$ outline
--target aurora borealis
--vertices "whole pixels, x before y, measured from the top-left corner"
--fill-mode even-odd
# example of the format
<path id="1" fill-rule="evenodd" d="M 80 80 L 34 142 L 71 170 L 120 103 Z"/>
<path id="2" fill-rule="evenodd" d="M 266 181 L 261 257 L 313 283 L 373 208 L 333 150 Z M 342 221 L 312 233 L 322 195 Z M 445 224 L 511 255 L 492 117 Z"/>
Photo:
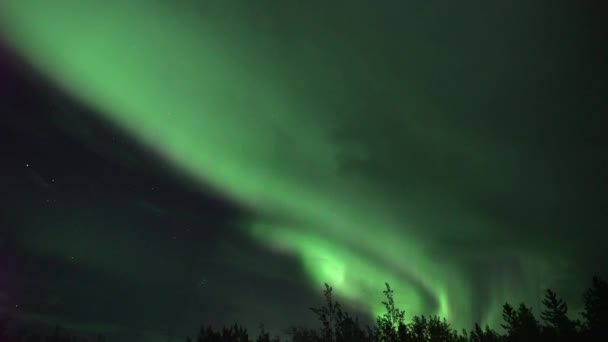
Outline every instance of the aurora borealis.
<path id="1" fill-rule="evenodd" d="M 63 314 L 30 306 L 26 317 L 73 316 L 72 320 L 170 335 L 176 332 L 151 322 L 181 320 L 172 325 L 192 328 L 211 314 L 257 326 L 259 316 L 275 329 L 286 322 L 283 312 L 305 316 L 308 303 L 284 308 L 287 300 L 315 299 L 324 281 L 333 285 L 338 296 L 361 312 L 373 315 L 380 311 L 383 283 L 389 282 L 406 314 L 440 314 L 457 327 L 469 327 L 476 321 L 495 324 L 500 317 L 497 308 L 507 300 L 537 303 L 539 292 L 549 285 L 569 299 L 581 292 L 589 275 L 606 271 L 606 140 L 603 123 L 606 111 L 604 49 L 594 31 L 596 9 L 586 3 L 514 1 L 440 5 L 427 2 L 384 2 L 378 6 L 363 2 L 213 2 L 109 1 L 5 1 L 0 4 L 0 31 L 4 44 L 34 73 L 51 84 L 52 93 L 38 90 L 40 106 L 22 110 L 19 100 L 5 106 L 11 129 L 39 137 L 17 141 L 46 141 L 39 136 L 62 136 L 48 147 L 80 146 L 54 152 L 59 160 L 70 160 L 70 151 L 86 161 L 71 160 L 68 168 L 57 168 L 40 144 L 31 144 L 47 164 L 45 170 L 29 157 L 12 156 L 6 173 L 19 180 L 6 187 L 15 199 L 7 211 L 20 228 L 11 233 L 13 248 L 26 258 L 46 258 L 57 265 L 78 263 L 78 281 L 67 287 L 98 304 L 111 294 L 127 297 L 152 283 L 163 291 L 155 294 L 144 291 L 129 303 L 129 315 L 111 317 L 120 304 L 80 310 L 76 297 L 61 293 L 61 283 L 72 277 L 61 272 L 14 276 L 15 281 L 42 281 L 29 291 L 40 291 L 65 304 Z M 33 204 L 34 193 L 54 191 L 69 182 L 73 188 L 61 191 L 55 210 Z M 174 301 L 186 302 L 192 293 L 207 299 L 175 315 Z M 90 282 L 101 274 L 114 281 L 89 294 Z M 158 313 L 146 298 L 162 298 Z M 46 119 L 23 119 L 33 111 Z M 19 195 L 20 188 L 33 189 L 29 195 Z M 280 288 L 276 298 L 268 288 Z"/>

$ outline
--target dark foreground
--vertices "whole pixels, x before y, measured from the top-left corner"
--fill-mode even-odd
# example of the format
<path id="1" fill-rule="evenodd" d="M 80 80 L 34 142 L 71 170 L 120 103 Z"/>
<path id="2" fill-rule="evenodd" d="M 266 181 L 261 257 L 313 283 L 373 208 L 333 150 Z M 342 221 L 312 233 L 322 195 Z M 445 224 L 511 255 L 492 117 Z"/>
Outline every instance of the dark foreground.
<path id="1" fill-rule="evenodd" d="M 469 342 L 548 341 L 608 341 L 608 282 L 594 276 L 591 286 L 583 295 L 584 309 L 581 319 L 573 319 L 568 316 L 568 306 L 554 291 L 547 290 L 542 302 L 544 309 L 537 318 L 529 307 L 524 304 L 514 307 L 507 303 L 503 305 L 502 311 L 503 321 L 500 333 L 488 326 L 483 328 L 476 324 L 471 331 L 456 331 L 442 318 L 435 316 L 415 316 L 407 323 L 404 318 L 404 311 L 396 307 L 393 300 L 393 292 L 387 283 L 384 292 L 386 299 L 383 303 L 386 309 L 385 313 L 377 318 L 374 327 L 364 326 L 355 318 L 348 314 L 332 296 L 332 288 L 326 284 L 324 293 L 326 301 L 324 306 L 310 309 L 318 318 L 320 325 L 318 329 L 292 327 L 287 330 L 288 338 L 281 341 L 304 342 Z M 85 339 L 74 335 L 58 327 L 46 334 L 34 333 L 23 330 L 13 331 L 9 328 L 11 322 L 8 318 L 0 321 L 0 342 L 111 342 L 100 335 L 92 339 Z M 271 337 L 262 327 L 257 336 L 250 335 L 247 330 L 236 323 L 232 326 L 219 329 L 203 326 L 195 339 L 183 338 L 187 342 L 278 342 L 282 340 L 277 337 Z"/>

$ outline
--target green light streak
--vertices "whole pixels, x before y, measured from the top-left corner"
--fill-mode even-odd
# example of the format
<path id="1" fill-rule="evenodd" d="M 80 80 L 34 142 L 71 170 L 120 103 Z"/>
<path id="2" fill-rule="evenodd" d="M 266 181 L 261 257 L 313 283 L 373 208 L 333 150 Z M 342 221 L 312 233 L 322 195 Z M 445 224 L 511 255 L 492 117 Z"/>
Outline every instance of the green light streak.
<path id="1" fill-rule="evenodd" d="M 293 83 L 284 73 L 284 61 L 273 59 L 268 38 L 250 32 L 229 9 L 199 13 L 165 3 L 149 1 L 96 2 L 66 1 L 49 6 L 47 1 L 16 1 L 3 1 L 0 8 L 3 35 L 39 69 L 68 92 L 96 109 L 108 120 L 117 124 L 182 171 L 260 213 L 279 216 L 285 223 L 256 222 L 244 227 L 253 238 L 272 248 L 280 248 L 299 256 L 315 287 L 326 281 L 335 287 L 337 293 L 368 308 L 375 315 L 384 311 L 380 303 L 385 280 L 395 289 L 397 302 L 409 315 L 421 313 L 438 314 L 452 320 L 457 325 L 470 324 L 471 291 L 467 279 L 450 260 L 436 260 L 428 249 L 432 243 L 415 232 L 420 232 L 391 198 L 375 190 L 373 181 L 347 179 L 337 172 L 336 153 L 340 149 L 329 140 L 335 117 L 329 106 L 301 95 L 291 87 Z M 439 307 L 433 307 L 422 298 L 420 288 L 432 294 Z M 331 73 L 320 64 L 319 74 Z"/>

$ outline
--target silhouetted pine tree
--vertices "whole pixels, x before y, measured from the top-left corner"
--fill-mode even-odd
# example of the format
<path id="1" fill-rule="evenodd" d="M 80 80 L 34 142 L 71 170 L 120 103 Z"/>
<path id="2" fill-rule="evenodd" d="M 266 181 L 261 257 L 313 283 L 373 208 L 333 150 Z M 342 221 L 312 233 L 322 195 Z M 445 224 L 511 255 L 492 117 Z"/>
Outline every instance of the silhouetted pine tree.
<path id="1" fill-rule="evenodd" d="M 516 310 L 507 302 L 503 307 L 502 315 L 504 320 L 505 335 L 500 335 L 487 326 L 483 329 L 477 323 L 469 334 L 465 331 L 459 333 L 450 327 L 446 320 L 436 316 L 413 316 L 410 323 L 404 323 L 404 311 L 396 307 L 393 297 L 394 293 L 388 284 L 383 292 L 387 299 L 382 302 L 387 311 L 377 318 L 373 329 L 368 326 L 363 330 L 358 320 L 351 317 L 332 296 L 332 288 L 325 283 L 325 305 L 319 308 L 311 308 L 321 322 L 320 330 L 293 327 L 287 331 L 291 342 L 489 342 L 534 341 L 608 341 L 607 327 L 608 321 L 608 283 L 600 278 L 594 277 L 592 286 L 583 295 L 584 305 L 582 332 L 578 329 L 579 323 L 567 317 L 568 309 L 566 303 L 551 290 L 547 290 L 542 304 L 544 308 L 540 316 L 543 322 L 542 327 L 533 314 L 531 309 L 522 303 Z M 0 320 L 0 342 L 74 342 L 83 341 L 57 327 L 46 336 L 24 332 L 9 337 L 6 320 Z M 249 339 L 247 330 L 238 324 L 215 330 L 208 326 L 200 329 L 196 342 L 254 342 Z M 278 336 L 272 340 L 262 325 L 261 330 L 255 342 L 279 342 Z M 98 342 L 104 340 L 99 334 Z M 193 341 L 188 338 L 186 342 Z"/>
<path id="2" fill-rule="evenodd" d="M 291 327 L 287 330 L 287 334 L 291 337 L 291 342 L 321 342 L 322 340 L 318 333 L 315 330 L 306 328 L 298 327 Z"/>
<path id="3" fill-rule="evenodd" d="M 417 315 L 412 318 L 411 324 L 410 322 L 409 327 L 410 337 L 412 342 L 422 342 L 428 340 L 428 336 L 427 321 L 425 315 L 417 316 Z"/>
<path id="4" fill-rule="evenodd" d="M 197 342 L 220 342 L 221 334 L 218 332 L 216 332 L 209 326 L 205 327 L 201 327 L 199 334 L 197 338 Z"/>
<path id="5" fill-rule="evenodd" d="M 480 325 L 476 323 L 474 328 L 471 332 L 468 340 L 471 342 L 500 342 L 500 336 L 496 332 L 492 330 L 486 325 L 485 329 L 482 329 Z"/>
<path id="6" fill-rule="evenodd" d="M 538 322 L 534 316 L 531 309 L 522 303 L 516 311 L 510 304 L 506 303 L 503 307 L 503 318 L 505 322 L 502 326 L 506 331 L 507 335 L 504 337 L 508 341 L 536 341 L 540 339 L 540 328 Z"/>
<path id="7" fill-rule="evenodd" d="M 546 289 L 545 298 L 542 300 L 545 310 L 541 312 L 541 318 L 546 324 L 544 331 L 545 338 L 558 341 L 566 341 L 573 340 L 576 336 L 575 322 L 570 320 L 567 315 L 568 309 L 567 305 L 562 299 L 557 296 L 557 294 L 549 289 Z"/>
<path id="8" fill-rule="evenodd" d="M 221 341 L 224 342 L 249 342 L 248 332 L 245 328 L 235 323 L 235 324 L 229 327 L 222 328 Z"/>
<path id="9" fill-rule="evenodd" d="M 427 323 L 427 334 L 429 342 L 437 342 L 442 341 L 449 342 L 456 341 L 458 336 L 457 332 L 451 328 L 449 324 L 444 318 L 442 319 L 437 316 L 431 316 Z"/>
<path id="10" fill-rule="evenodd" d="M 595 341 L 608 341 L 608 284 L 605 280 L 598 277 L 593 277 L 592 282 L 592 286 L 583 294 L 584 310 L 582 314 L 585 320 L 584 324 L 586 336 L 589 339 Z"/>

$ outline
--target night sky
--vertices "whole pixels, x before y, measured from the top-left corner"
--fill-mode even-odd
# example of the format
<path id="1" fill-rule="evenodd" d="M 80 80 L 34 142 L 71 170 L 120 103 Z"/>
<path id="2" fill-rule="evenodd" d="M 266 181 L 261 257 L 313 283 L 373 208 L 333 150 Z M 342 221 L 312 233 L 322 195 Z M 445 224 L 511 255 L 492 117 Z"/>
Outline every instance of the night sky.
<path id="1" fill-rule="evenodd" d="M 255 332 L 261 322 L 274 333 L 293 324 L 314 325 L 309 307 L 320 303 L 324 281 L 332 285 L 338 298 L 364 319 L 380 314 L 383 284 L 389 282 L 408 318 L 415 314 L 439 314 L 458 328 L 470 328 L 475 321 L 498 327 L 502 303 L 523 301 L 536 308 L 545 288 L 550 287 L 565 298 L 574 314 L 581 306 L 580 296 L 594 274 L 608 276 L 608 222 L 607 45 L 602 32 L 600 2 L 584 1 L 243 1 L 209 2 L 136 0 L 95 2 L 3 0 L 0 11 L 0 311 L 29 324 L 59 324 L 80 332 L 101 332 L 118 340 L 158 341 L 195 334 L 200 323 L 216 325 L 239 322 Z"/>

